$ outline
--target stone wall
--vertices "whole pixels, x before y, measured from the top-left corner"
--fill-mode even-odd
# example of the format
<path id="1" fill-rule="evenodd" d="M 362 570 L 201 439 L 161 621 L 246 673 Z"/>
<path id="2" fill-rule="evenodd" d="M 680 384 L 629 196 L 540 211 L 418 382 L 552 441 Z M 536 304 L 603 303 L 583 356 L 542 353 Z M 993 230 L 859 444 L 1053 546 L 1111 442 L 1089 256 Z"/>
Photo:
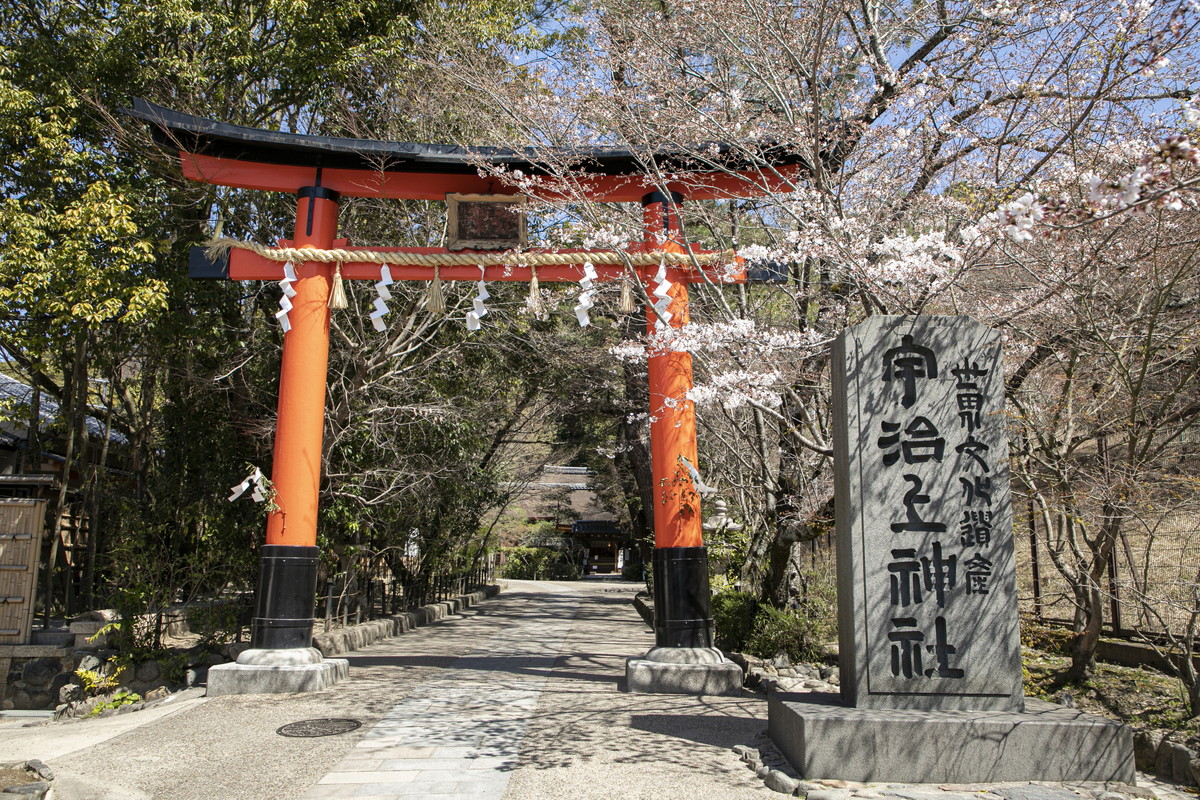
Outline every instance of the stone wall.
<path id="1" fill-rule="evenodd" d="M 113 618 L 93 611 L 100 618 L 73 622 L 70 627 L 75 642 L 64 646 L 34 645 L 0 645 L 0 710 L 54 709 L 68 700 L 78 700 L 78 686 L 70 698 L 59 697 L 63 688 L 75 684 L 74 670 L 83 668 L 111 675 L 116 666 L 109 660 L 117 653 L 107 648 L 107 636 L 97 636 L 98 631 Z M 389 617 L 315 635 L 312 644 L 327 656 L 350 652 L 382 640 L 446 618 L 498 594 L 500 587 L 493 584 L 480 590 Z M 144 695 L 169 682 L 165 665 L 152 660 L 141 663 L 118 676 L 119 685 Z M 247 643 L 227 645 L 218 653 L 188 653 L 183 685 L 192 686 L 205 682 L 208 666 L 234 660 Z M 180 614 L 174 624 L 186 625 L 186 615 Z"/>
<path id="2" fill-rule="evenodd" d="M 5 681 L 0 688 L 0 710 L 12 710 L 53 709 L 57 703 L 60 689 L 69 683 L 76 665 L 76 657 L 71 648 L 40 645 L 0 645 L 0 676 Z"/>
<path id="3" fill-rule="evenodd" d="M 495 584 L 480 590 L 399 614 L 324 633 L 314 634 L 313 645 L 326 657 L 354 651 L 384 639 L 399 635 L 458 613 L 498 594 L 501 588 Z"/>
<path id="4" fill-rule="evenodd" d="M 1156 774 L 1160 779 L 1171 781 L 1187 786 L 1200 786 L 1200 760 L 1197 753 L 1179 742 L 1171 740 L 1179 733 L 1159 730 L 1143 730 L 1136 733 L 1134 739 L 1134 754 L 1137 768 L 1143 772 Z"/>

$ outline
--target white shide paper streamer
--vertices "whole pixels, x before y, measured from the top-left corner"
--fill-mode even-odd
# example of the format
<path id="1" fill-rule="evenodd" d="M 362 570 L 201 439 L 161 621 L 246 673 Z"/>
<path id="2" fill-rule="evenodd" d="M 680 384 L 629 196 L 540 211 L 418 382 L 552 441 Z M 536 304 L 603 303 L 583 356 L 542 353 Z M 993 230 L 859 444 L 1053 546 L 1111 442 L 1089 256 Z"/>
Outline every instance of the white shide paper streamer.
<path id="1" fill-rule="evenodd" d="M 594 281 L 598 278 L 592 262 L 586 262 L 584 266 L 584 276 L 579 282 L 581 289 L 578 304 L 573 308 L 580 327 L 590 326 L 589 310 L 594 306 L 594 298 L 597 292 L 594 286 Z"/>
<path id="2" fill-rule="evenodd" d="M 654 279 L 657 284 L 651 295 L 659 299 L 651 305 L 656 315 L 656 330 L 660 330 L 666 327 L 672 316 L 668 309 L 672 301 L 669 291 L 673 284 L 666 278 L 666 262 L 662 261 Z"/>
<path id="3" fill-rule="evenodd" d="M 683 455 L 678 455 L 679 460 L 687 470 L 691 478 L 695 491 L 702 496 L 707 496 L 717 493 L 718 490 L 703 483 L 700 473 L 692 463 Z"/>
<path id="4" fill-rule="evenodd" d="M 231 496 L 227 498 L 229 502 L 235 501 L 239 498 L 253 485 L 254 489 L 251 495 L 252 499 L 256 502 L 262 502 L 266 500 L 267 496 L 265 488 L 266 480 L 259 468 L 255 468 L 246 479 L 236 486 L 231 487 Z"/>
<path id="5" fill-rule="evenodd" d="M 279 322 L 284 333 L 290 330 L 290 325 L 288 313 L 294 308 L 290 298 L 296 296 L 296 290 L 291 286 L 297 279 L 293 266 L 290 262 L 284 262 L 284 268 L 285 278 L 278 283 L 283 293 L 279 302 L 280 310 L 275 315 Z"/>
<path id="6" fill-rule="evenodd" d="M 479 268 L 481 272 L 481 278 L 478 282 L 478 291 L 473 300 L 473 310 L 466 312 L 466 326 L 469 331 L 476 331 L 480 329 L 480 319 L 489 312 L 483 303 L 491 297 L 487 291 L 484 280 L 486 271 L 484 266 L 480 265 Z"/>
<path id="7" fill-rule="evenodd" d="M 388 287 L 394 282 L 388 265 L 383 264 L 380 271 L 381 277 L 379 282 L 374 285 L 378 295 L 374 302 L 375 311 L 371 312 L 369 316 L 374 327 L 378 331 L 382 332 L 386 330 L 387 326 L 382 317 L 388 314 L 390 310 L 386 302 L 393 298 Z"/>

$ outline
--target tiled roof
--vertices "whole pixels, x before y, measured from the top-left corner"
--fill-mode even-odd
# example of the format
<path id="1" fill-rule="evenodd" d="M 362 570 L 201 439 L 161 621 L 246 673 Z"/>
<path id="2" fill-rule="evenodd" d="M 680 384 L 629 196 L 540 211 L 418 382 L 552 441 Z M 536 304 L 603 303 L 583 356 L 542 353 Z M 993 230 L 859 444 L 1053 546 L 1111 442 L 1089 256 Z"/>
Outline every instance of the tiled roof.
<path id="1" fill-rule="evenodd" d="M 31 402 L 33 389 L 24 383 L 0 373 L 0 403 L 7 405 L 14 403 L 27 407 Z M 40 419 L 43 425 L 50 424 L 60 417 L 60 408 L 58 402 L 52 397 L 43 392 L 40 402 Z M 104 423 L 90 415 L 85 418 L 85 426 L 90 436 L 100 437 L 104 435 L 105 427 Z M 129 443 L 127 437 L 116 431 L 112 431 L 109 438 L 111 442 L 119 444 Z M 25 437 L 19 430 L 7 433 L 14 438 L 24 441 Z M 19 417 L 12 422 L 23 422 Z"/>

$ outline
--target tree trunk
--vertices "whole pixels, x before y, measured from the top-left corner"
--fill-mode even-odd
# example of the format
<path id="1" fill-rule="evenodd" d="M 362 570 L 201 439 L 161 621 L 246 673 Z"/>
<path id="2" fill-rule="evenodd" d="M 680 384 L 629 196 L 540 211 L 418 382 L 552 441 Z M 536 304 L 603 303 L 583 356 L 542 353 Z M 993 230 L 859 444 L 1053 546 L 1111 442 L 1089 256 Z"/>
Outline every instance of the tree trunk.
<path id="1" fill-rule="evenodd" d="M 1182 653 L 1176 666 L 1180 680 L 1186 691 L 1188 699 L 1188 714 L 1191 719 L 1200 717 L 1200 680 L 1195 665 L 1195 638 L 1194 627 L 1197 615 L 1193 614 L 1189 632 L 1184 637 L 1180 648 Z"/>
<path id="2" fill-rule="evenodd" d="M 1073 682 L 1079 682 L 1090 678 L 1094 672 L 1095 665 L 1094 660 L 1103 621 L 1103 601 L 1098 584 L 1086 591 L 1087 605 L 1084 615 L 1085 619 L 1081 630 L 1077 631 L 1071 643 L 1071 664 L 1066 677 Z"/>
<path id="3" fill-rule="evenodd" d="M 48 628 L 54 600 L 54 574 L 59 556 L 61 537 L 61 518 L 66 509 L 71 474 L 76 458 L 76 451 L 81 443 L 77 442 L 77 434 L 83 426 L 83 417 L 86 413 L 86 402 L 82 408 L 78 408 L 79 384 L 84 383 L 86 393 L 86 361 L 88 337 L 85 329 L 76 334 L 74 352 L 70 363 L 65 365 L 62 402 L 60 406 L 60 412 L 66 425 L 66 440 L 60 485 L 51 516 L 51 541 L 46 567 L 43 626 Z M 68 572 L 67 581 L 71 580 Z"/>
<path id="4" fill-rule="evenodd" d="M 648 423 L 636 416 L 628 415 L 620 424 L 618 433 L 620 445 L 617 458 L 623 467 L 621 471 L 628 477 L 623 488 L 626 497 L 633 537 L 641 563 L 649 565 L 654 541 L 654 493 L 651 456 L 648 444 L 649 438 Z M 650 407 L 646 371 L 626 362 L 623 369 L 625 405 L 630 411 L 645 412 Z M 644 326 L 644 315 L 633 314 L 625 335 L 630 336 L 640 321 Z"/>
<path id="5" fill-rule="evenodd" d="M 779 526 L 779 532 L 770 547 L 763 594 L 764 598 L 777 607 L 784 608 L 793 604 L 792 579 L 795 547 L 813 541 L 825 533 L 832 515 L 834 499 L 830 497 L 817 514 L 805 520 L 790 520 Z"/>
<path id="6" fill-rule="evenodd" d="M 88 536 L 86 546 L 84 572 L 81 590 L 87 610 L 93 610 L 95 603 L 94 591 L 95 583 L 95 570 L 101 532 L 100 517 L 100 487 L 104 477 L 103 473 L 106 468 L 112 429 L 112 410 L 109 406 L 104 429 L 99 459 L 91 470 L 90 493 L 90 500 L 88 504 Z M 108 384 L 109 403 L 111 407 L 112 380 Z"/>
<path id="7" fill-rule="evenodd" d="M 1103 509 L 1104 519 L 1098 538 L 1091 546 L 1092 558 L 1088 570 L 1080 576 L 1085 583 L 1076 594 L 1082 598 L 1083 625 L 1078 627 L 1071 648 L 1072 662 L 1067 674 L 1068 680 L 1079 681 L 1087 679 L 1094 673 L 1096 652 L 1103 624 L 1105 601 L 1101 582 L 1108 571 L 1108 566 L 1115 553 L 1115 547 L 1123 522 L 1123 512 L 1113 504 L 1106 502 Z"/>
<path id="8" fill-rule="evenodd" d="M 26 447 L 21 459 L 20 474 L 36 474 L 41 472 L 40 416 L 42 394 L 37 380 L 34 376 L 31 381 L 30 417 Z"/>

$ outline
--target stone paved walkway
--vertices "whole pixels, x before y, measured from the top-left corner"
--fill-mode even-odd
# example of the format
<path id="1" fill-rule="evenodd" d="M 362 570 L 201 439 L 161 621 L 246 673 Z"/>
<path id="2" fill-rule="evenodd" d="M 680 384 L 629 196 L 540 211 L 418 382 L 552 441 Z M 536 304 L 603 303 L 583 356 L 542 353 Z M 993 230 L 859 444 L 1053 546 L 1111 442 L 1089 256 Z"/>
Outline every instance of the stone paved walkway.
<path id="1" fill-rule="evenodd" d="M 539 610 L 499 634 L 489 638 L 445 669 L 444 674 L 415 688 L 371 729 L 329 774 L 303 796 L 312 800 L 353 797 L 363 800 L 419 796 L 425 800 L 499 800 L 507 788 L 530 719 L 579 607 L 578 596 L 574 592 L 548 595 Z"/>

